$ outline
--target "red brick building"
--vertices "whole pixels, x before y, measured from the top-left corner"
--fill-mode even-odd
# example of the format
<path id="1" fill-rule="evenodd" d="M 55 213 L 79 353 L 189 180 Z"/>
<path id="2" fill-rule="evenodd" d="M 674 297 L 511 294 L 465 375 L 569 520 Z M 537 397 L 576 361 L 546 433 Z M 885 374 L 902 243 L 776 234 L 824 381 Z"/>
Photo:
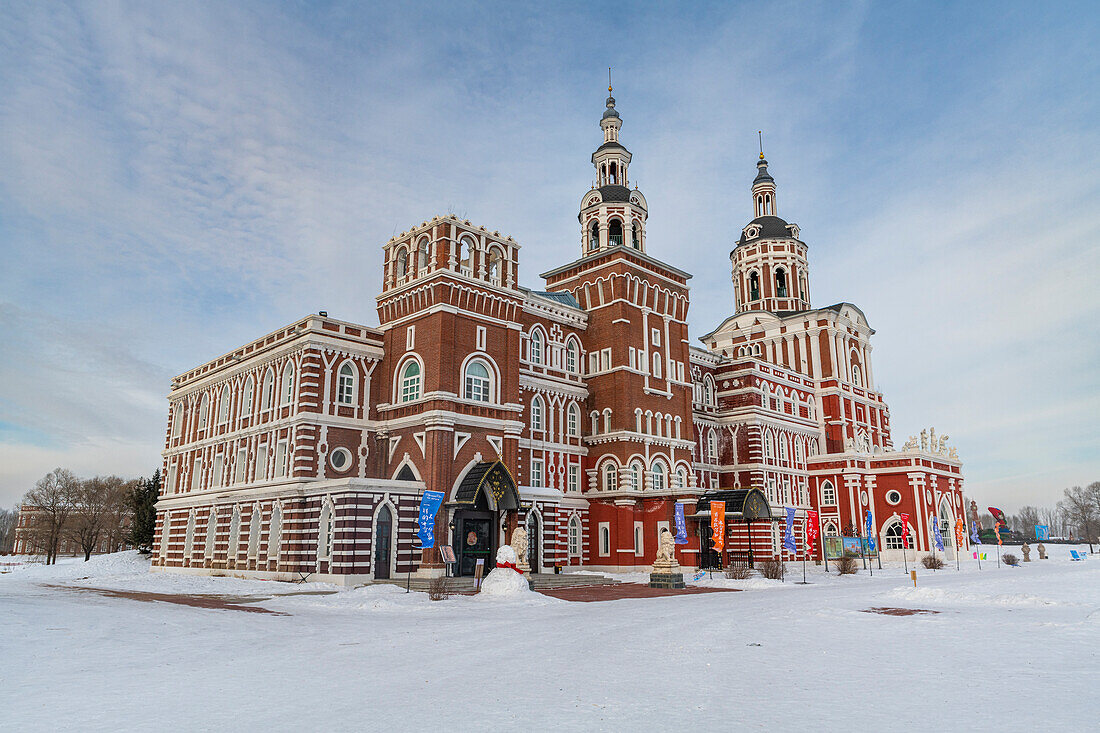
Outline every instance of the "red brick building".
<path id="1" fill-rule="evenodd" d="M 765 493 L 768 517 L 781 518 L 784 506 L 821 509 L 825 531 L 838 531 L 871 509 L 878 529 L 892 532 L 894 513 L 909 510 L 917 547 L 928 547 L 928 514 L 938 512 L 949 522 L 962 509 L 960 464 L 942 444 L 893 452 L 887 407 L 872 383 L 868 321 L 851 303 L 811 308 L 806 248 L 796 227 L 776 217 L 776 186 L 762 159 L 751 191 L 756 214 L 732 252 L 735 313 L 693 348 L 688 336 L 689 274 L 647 253 L 648 203 L 627 176 L 632 154 L 619 142 L 620 117 L 610 96 L 600 123 L 604 141 L 592 155 L 598 183 L 580 199 L 580 258 L 545 273 L 542 291 L 519 285 L 520 245 L 510 237 L 450 216 L 436 217 L 394 237 L 383 246 L 384 279 L 374 328 L 313 314 L 175 378 L 172 387 L 154 565 L 160 569 L 358 583 L 409 572 L 442 573 L 438 550 L 420 550 L 415 537 L 419 495 L 427 488 L 446 494 L 434 528 L 437 543 L 455 547 L 460 575 L 472 573 L 477 558 L 490 559 L 520 521 L 528 527 L 532 568 L 645 569 L 653 562 L 659 530 L 671 524 L 674 502 L 685 501 L 695 520 L 688 545 L 679 548 L 681 564 L 692 567 L 729 558 L 707 557 L 710 525 L 694 505 L 712 489 L 758 487 Z M 780 525 L 768 521 L 745 524 L 730 514 L 727 546 L 760 558 L 779 555 Z"/>

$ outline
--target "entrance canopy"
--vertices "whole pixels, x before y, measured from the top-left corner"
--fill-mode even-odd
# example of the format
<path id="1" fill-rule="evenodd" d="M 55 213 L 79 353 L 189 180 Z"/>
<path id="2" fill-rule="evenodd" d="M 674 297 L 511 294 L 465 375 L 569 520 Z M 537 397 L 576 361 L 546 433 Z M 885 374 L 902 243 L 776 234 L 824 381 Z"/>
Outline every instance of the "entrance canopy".
<path id="1" fill-rule="evenodd" d="M 713 491 L 705 493 L 698 498 L 697 502 L 695 518 L 709 517 L 710 511 L 710 502 L 715 501 L 721 501 L 725 503 L 725 514 L 727 518 L 738 519 L 744 521 L 773 519 L 768 501 L 763 492 L 758 489 L 729 489 Z"/>
<path id="2" fill-rule="evenodd" d="M 479 463 L 472 467 L 463 478 L 456 492 L 455 504 L 474 506 L 483 488 L 487 489 L 495 504 L 495 508 L 499 510 L 519 509 L 520 504 L 518 491 L 513 478 L 505 466 L 501 461 Z"/>

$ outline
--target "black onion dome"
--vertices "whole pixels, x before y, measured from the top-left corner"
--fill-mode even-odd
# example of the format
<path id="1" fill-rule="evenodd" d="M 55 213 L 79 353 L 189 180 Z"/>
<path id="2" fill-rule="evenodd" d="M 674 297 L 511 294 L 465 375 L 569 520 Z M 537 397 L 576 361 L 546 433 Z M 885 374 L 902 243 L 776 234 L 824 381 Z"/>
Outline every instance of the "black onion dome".
<path id="1" fill-rule="evenodd" d="M 761 216 L 751 221 L 745 228 L 755 225 L 758 229 L 756 236 L 751 238 L 753 240 L 763 238 L 793 238 L 792 234 L 788 228 L 789 224 L 784 220 L 778 217 L 772 216 Z M 751 240 L 743 233 L 738 244 L 742 244 Z"/>
<path id="2" fill-rule="evenodd" d="M 625 186 L 617 185 L 605 185 L 598 189 L 604 202 L 629 202 L 631 190 Z"/>
<path id="3" fill-rule="evenodd" d="M 753 182 L 754 185 L 761 182 L 774 182 L 774 180 L 767 171 L 767 161 L 762 158 L 757 162 L 758 173 Z"/>
<path id="4" fill-rule="evenodd" d="M 606 101 L 606 106 L 607 108 L 603 114 L 601 119 L 614 118 L 621 118 L 615 107 L 615 97 L 609 96 Z"/>

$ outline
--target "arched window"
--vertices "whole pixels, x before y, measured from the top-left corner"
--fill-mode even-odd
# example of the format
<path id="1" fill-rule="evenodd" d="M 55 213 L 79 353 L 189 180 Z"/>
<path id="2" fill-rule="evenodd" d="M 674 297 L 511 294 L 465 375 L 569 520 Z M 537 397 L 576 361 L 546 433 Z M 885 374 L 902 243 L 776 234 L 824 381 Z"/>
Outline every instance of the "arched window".
<path id="1" fill-rule="evenodd" d="M 661 379 L 661 356 L 659 352 L 654 352 L 652 355 L 652 374 L 655 379 Z"/>
<path id="2" fill-rule="evenodd" d="M 814 401 L 813 397 L 809 397 L 807 401 L 807 415 L 809 419 L 813 419 L 815 411 L 814 405 Z"/>
<path id="3" fill-rule="evenodd" d="M 567 410 L 567 435 L 570 437 L 579 437 L 579 410 L 574 402 L 570 404 Z"/>
<path id="4" fill-rule="evenodd" d="M 247 555 L 250 560 L 258 558 L 262 516 L 259 505 L 254 505 L 250 515 Z"/>
<path id="5" fill-rule="evenodd" d="M 863 386 L 861 371 L 859 365 L 853 363 L 852 368 L 852 383 L 856 386 Z"/>
<path id="6" fill-rule="evenodd" d="M 244 387 L 242 400 L 239 406 L 239 418 L 250 417 L 253 407 L 254 385 L 254 379 L 250 375 L 246 380 Z"/>
<path id="7" fill-rule="evenodd" d="M 473 240 L 468 237 L 464 237 L 457 243 L 457 265 L 460 272 L 467 275 L 472 274 L 472 260 Z"/>
<path id="8" fill-rule="evenodd" d="M 643 488 L 643 465 L 639 462 L 633 462 L 630 466 L 631 489 L 635 491 L 641 491 Z"/>
<path id="9" fill-rule="evenodd" d="M 599 226 L 597 221 L 593 221 L 590 228 L 589 235 L 589 242 L 588 246 L 589 250 L 596 250 L 599 246 Z"/>
<path id="10" fill-rule="evenodd" d="M 788 297 L 788 292 L 787 275 L 784 269 L 778 268 L 775 275 L 777 297 L 784 298 Z"/>
<path id="11" fill-rule="evenodd" d="M 417 266 L 418 270 L 418 274 L 422 275 L 427 271 L 430 261 L 430 244 L 428 238 L 422 238 L 418 244 L 418 261 Z"/>
<path id="12" fill-rule="evenodd" d="M 837 503 L 836 491 L 833 485 L 830 481 L 826 481 L 822 486 L 822 504 L 826 506 L 835 506 Z"/>
<path id="13" fill-rule="evenodd" d="M 408 275 L 408 252 L 403 246 L 397 251 L 396 262 L 396 274 L 398 279 L 405 279 Z"/>
<path id="14" fill-rule="evenodd" d="M 421 391 L 421 369 L 419 363 L 414 360 L 409 360 L 402 370 L 400 382 L 400 402 L 404 403 L 419 399 Z"/>
<path id="15" fill-rule="evenodd" d="M 489 282 L 498 286 L 502 284 L 502 257 L 500 252 L 497 248 L 493 248 L 490 252 L 487 273 L 487 277 Z"/>
<path id="16" fill-rule="evenodd" d="M 704 379 L 704 404 L 714 406 L 714 387 L 712 382 L 708 377 Z"/>
<path id="17" fill-rule="evenodd" d="M 274 383 L 274 374 L 273 370 L 269 368 L 265 373 L 262 384 L 261 405 L 261 410 L 267 410 L 271 408 L 273 403 Z"/>
<path id="18" fill-rule="evenodd" d="M 542 431 L 545 429 L 544 424 L 544 405 L 541 397 L 536 395 L 532 398 L 531 407 L 531 417 L 530 422 L 532 431 Z"/>
<path id="19" fill-rule="evenodd" d="M 476 359 L 469 362 L 466 368 L 464 378 L 464 398 L 482 402 L 490 402 L 491 379 L 489 370 L 483 361 Z"/>
<path id="20" fill-rule="evenodd" d="M 903 537 L 903 526 L 899 520 L 895 519 L 887 528 L 884 534 L 884 545 L 886 549 L 905 549 L 905 544 Z"/>
<path id="21" fill-rule="evenodd" d="M 775 451 L 774 437 L 770 432 L 766 434 L 765 441 L 765 457 L 766 461 L 770 462 L 774 461 Z"/>
<path id="22" fill-rule="evenodd" d="M 219 401 L 218 420 L 219 424 L 224 424 L 228 422 L 230 413 L 231 392 L 228 384 L 222 389 Z"/>
<path id="23" fill-rule="evenodd" d="M 184 420 L 184 406 L 182 401 L 174 403 L 172 411 L 173 420 L 172 425 L 172 437 L 179 437 L 182 432 L 182 428 Z"/>
<path id="24" fill-rule="evenodd" d="M 337 403 L 347 405 L 353 405 L 355 401 L 355 392 L 356 382 L 354 369 L 351 363 L 344 363 L 339 370 L 337 397 Z"/>
<path id="25" fill-rule="evenodd" d="M 294 391 L 294 368 L 292 363 L 288 362 L 284 368 L 282 375 L 282 379 L 280 388 L 281 404 L 286 405 L 290 404 L 293 399 Z"/>
<path id="26" fill-rule="evenodd" d="M 605 491 L 613 491 L 617 488 L 618 468 L 614 462 L 610 460 L 604 463 L 602 470 L 602 489 Z"/>
<path id="27" fill-rule="evenodd" d="M 568 525 L 568 555 L 571 557 L 579 557 L 581 554 L 581 523 L 578 517 L 575 515 L 570 518 Z"/>
<path id="28" fill-rule="evenodd" d="M 641 526 L 635 526 L 634 531 L 634 551 L 636 556 L 640 556 L 644 553 L 644 548 L 643 544 L 644 540 L 643 529 Z"/>
<path id="29" fill-rule="evenodd" d="M 277 504 L 272 511 L 269 526 L 269 536 L 267 550 L 267 556 L 269 561 L 278 561 L 280 553 L 282 529 L 282 513 L 280 508 Z"/>
<path id="30" fill-rule="evenodd" d="M 541 330 L 536 329 L 532 331 L 529 343 L 529 360 L 535 364 L 543 364 L 544 342 Z"/>
<path id="31" fill-rule="evenodd" d="M 668 476 L 667 469 L 664 463 L 660 461 L 654 461 L 652 468 L 652 488 L 656 491 L 662 491 L 666 489 L 668 482 L 667 480 Z"/>
<path id="32" fill-rule="evenodd" d="M 631 243 L 633 248 L 640 250 L 640 228 L 638 222 L 632 222 L 632 238 Z"/>
<path id="33" fill-rule="evenodd" d="M 198 427 L 199 430 L 204 430 L 207 426 L 209 415 L 209 395 L 204 393 L 200 403 Z"/>
<path id="34" fill-rule="evenodd" d="M 623 244 L 623 226 L 621 221 L 617 219 L 611 219 L 609 223 L 609 247 L 620 246 Z"/>
<path id="35" fill-rule="evenodd" d="M 323 506 L 319 519 L 318 536 L 317 557 L 318 561 L 330 559 L 332 552 L 332 544 L 334 525 L 334 519 L 332 510 L 327 501 Z"/>
<path id="36" fill-rule="evenodd" d="M 677 469 L 676 476 L 677 488 L 688 488 L 688 481 L 686 469 L 682 468 Z"/>
<path id="37" fill-rule="evenodd" d="M 708 462 L 713 464 L 718 462 L 718 453 L 717 436 L 714 430 L 711 430 L 708 434 Z"/>
<path id="38" fill-rule="evenodd" d="M 574 339 L 570 338 L 566 345 L 565 356 L 565 368 L 568 373 L 573 374 L 577 373 L 577 367 L 579 359 L 579 351 L 577 343 Z"/>
<path id="39" fill-rule="evenodd" d="M 779 447 L 779 456 L 781 463 L 786 463 L 788 458 L 787 438 L 783 435 L 780 435 L 778 439 Z"/>
<path id="40" fill-rule="evenodd" d="M 796 439 L 794 446 L 794 452 L 796 467 L 801 467 L 804 462 L 804 452 L 802 443 L 800 439 Z"/>
<path id="41" fill-rule="evenodd" d="M 832 537 L 835 536 L 839 536 L 839 531 L 838 527 L 836 523 L 832 521 L 827 521 L 824 526 L 823 531 L 823 535 Z"/>
<path id="42" fill-rule="evenodd" d="M 609 183 L 612 185 L 618 185 L 617 171 L 616 163 L 612 161 L 609 166 Z"/>
<path id="43" fill-rule="evenodd" d="M 750 274 L 749 278 L 750 300 L 754 301 L 760 299 L 760 287 L 759 274 L 755 271 Z"/>

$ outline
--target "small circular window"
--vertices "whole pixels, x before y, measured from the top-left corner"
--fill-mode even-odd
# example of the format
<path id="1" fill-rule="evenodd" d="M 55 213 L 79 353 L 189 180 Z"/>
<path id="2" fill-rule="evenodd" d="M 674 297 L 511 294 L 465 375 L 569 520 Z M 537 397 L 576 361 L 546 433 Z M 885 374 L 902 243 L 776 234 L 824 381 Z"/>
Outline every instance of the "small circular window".
<path id="1" fill-rule="evenodd" d="M 868 501 L 868 495 L 866 491 L 863 491 L 861 495 L 861 500 L 863 505 L 867 505 Z"/>
<path id="2" fill-rule="evenodd" d="M 337 448 L 329 455 L 329 462 L 334 469 L 341 472 L 346 470 L 351 467 L 352 458 L 351 453 L 345 448 Z"/>
<path id="3" fill-rule="evenodd" d="M 902 498 L 900 492 L 895 490 L 891 490 L 886 493 L 886 499 L 889 504 L 894 505 L 899 504 Z"/>

